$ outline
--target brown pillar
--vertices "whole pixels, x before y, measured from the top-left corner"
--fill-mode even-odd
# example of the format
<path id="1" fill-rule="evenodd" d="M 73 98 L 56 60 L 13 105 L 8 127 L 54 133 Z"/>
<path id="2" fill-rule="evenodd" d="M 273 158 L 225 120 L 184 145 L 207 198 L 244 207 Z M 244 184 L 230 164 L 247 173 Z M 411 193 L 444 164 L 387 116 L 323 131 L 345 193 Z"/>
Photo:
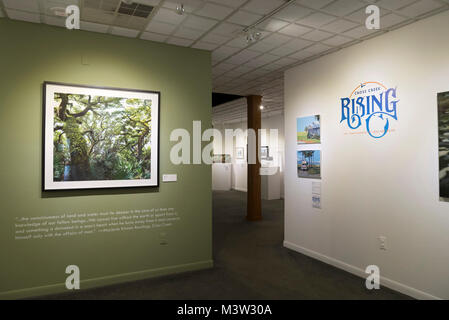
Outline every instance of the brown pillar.
<path id="1" fill-rule="evenodd" d="M 255 136 L 248 135 L 248 148 L 247 186 L 248 190 L 247 195 L 247 220 L 252 221 L 262 220 L 261 199 L 261 183 L 259 154 L 260 150 L 260 143 L 258 140 L 258 130 L 261 129 L 261 111 L 260 109 L 262 97 L 260 96 L 253 95 L 247 97 L 247 101 L 248 129 L 254 130 Z M 255 160 L 255 164 L 250 164 L 250 159 Z"/>

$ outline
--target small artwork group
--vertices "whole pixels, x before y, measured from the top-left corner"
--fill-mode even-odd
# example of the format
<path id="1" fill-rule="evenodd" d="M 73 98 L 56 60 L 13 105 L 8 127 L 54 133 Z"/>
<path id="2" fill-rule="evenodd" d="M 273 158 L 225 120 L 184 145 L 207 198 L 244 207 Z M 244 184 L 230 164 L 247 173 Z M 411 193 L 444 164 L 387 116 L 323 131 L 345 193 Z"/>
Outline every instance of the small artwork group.
<path id="1" fill-rule="evenodd" d="M 320 143 L 320 118 L 319 114 L 314 116 L 303 117 L 297 118 L 297 144 L 316 144 Z"/>
<path id="2" fill-rule="evenodd" d="M 319 179 L 321 176 L 321 154 L 320 150 L 297 150 L 297 167 L 298 177 L 303 178 L 314 178 Z"/>

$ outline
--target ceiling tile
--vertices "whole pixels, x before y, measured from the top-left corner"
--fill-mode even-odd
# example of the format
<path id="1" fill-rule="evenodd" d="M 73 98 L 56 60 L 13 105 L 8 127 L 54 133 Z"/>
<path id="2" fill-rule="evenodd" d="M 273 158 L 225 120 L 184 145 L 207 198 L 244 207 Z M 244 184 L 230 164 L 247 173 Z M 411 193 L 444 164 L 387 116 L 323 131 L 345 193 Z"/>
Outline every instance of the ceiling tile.
<path id="1" fill-rule="evenodd" d="M 269 31 L 271 32 L 275 32 L 284 27 L 288 25 L 288 22 L 276 19 L 269 19 L 257 25 L 257 28 L 263 30 Z"/>
<path id="2" fill-rule="evenodd" d="M 214 50 L 219 45 L 201 41 L 199 41 L 199 42 L 193 45 L 192 48 L 200 49 L 210 51 Z"/>
<path id="3" fill-rule="evenodd" d="M 208 30 L 214 26 L 217 22 L 216 20 L 209 19 L 201 17 L 193 16 L 189 16 L 185 21 L 183 25 L 187 27 L 189 27 L 200 30 L 204 30 L 204 31 Z"/>
<path id="4" fill-rule="evenodd" d="M 330 49 L 332 49 L 332 47 L 325 45 L 321 43 L 317 43 L 313 45 L 304 49 L 306 51 L 314 54 L 318 54 L 326 51 Z"/>
<path id="5" fill-rule="evenodd" d="M 164 35 L 155 33 L 147 32 L 143 32 L 140 38 L 146 40 L 154 41 L 159 42 L 165 42 L 167 39 L 168 38 L 167 35 Z"/>
<path id="6" fill-rule="evenodd" d="M 222 19 L 229 15 L 233 10 L 232 8 L 227 7 L 216 4 L 210 3 L 206 3 L 202 8 L 196 11 L 195 10 L 195 14 L 211 18 Z"/>
<path id="7" fill-rule="evenodd" d="M 92 22 L 103 24 L 112 24 L 115 18 L 114 14 L 112 13 L 94 9 L 88 8 L 84 8 L 81 16 L 82 20 Z"/>
<path id="8" fill-rule="evenodd" d="M 407 16 L 414 17 L 422 15 L 434 10 L 435 10 L 444 6 L 443 4 L 434 0 L 422 0 L 402 9 L 398 11 L 401 14 L 403 14 Z"/>
<path id="9" fill-rule="evenodd" d="M 367 6 L 367 3 L 362 3 L 361 1 L 357 0 L 338 0 L 336 1 L 331 3 L 323 8 L 321 9 L 323 10 L 334 15 L 343 16 L 358 10 L 359 9 L 365 6 Z"/>
<path id="10" fill-rule="evenodd" d="M 226 46 L 222 46 L 212 52 L 212 58 L 218 60 L 222 60 L 228 57 L 241 49 L 237 48 L 235 48 Z"/>
<path id="11" fill-rule="evenodd" d="M 399 24 L 405 21 L 407 19 L 403 17 L 392 13 L 381 17 L 380 23 L 380 27 L 383 28 L 388 28 L 395 25 Z"/>
<path id="12" fill-rule="evenodd" d="M 351 37 L 356 39 L 364 37 L 374 33 L 378 31 L 376 30 L 372 30 L 368 29 L 364 26 L 360 26 L 360 27 L 355 28 L 348 31 L 342 34 L 345 36 Z"/>
<path id="13" fill-rule="evenodd" d="M 249 66 L 258 67 L 262 66 L 279 59 L 279 56 L 269 54 L 265 54 L 263 55 L 258 57 L 247 62 L 248 67 Z"/>
<path id="14" fill-rule="evenodd" d="M 40 15 L 36 13 L 32 13 L 28 12 L 15 10 L 6 8 L 6 12 L 7 14 L 10 19 L 36 23 L 40 23 Z"/>
<path id="15" fill-rule="evenodd" d="M 203 5 L 203 2 L 199 0 L 184 0 L 180 1 L 174 0 L 168 0 L 164 1 L 162 6 L 165 8 L 176 10 L 177 6 L 178 6 L 182 3 L 184 7 L 185 12 L 189 13 L 194 11 Z"/>
<path id="16" fill-rule="evenodd" d="M 255 14 L 239 10 L 229 18 L 228 19 L 229 22 L 231 22 L 244 26 L 248 26 L 252 24 L 261 18 L 263 17 L 260 15 Z"/>
<path id="17" fill-rule="evenodd" d="M 160 22 L 155 21 L 151 21 L 148 25 L 146 29 L 147 31 L 154 32 L 156 33 L 169 35 L 170 34 L 176 29 L 176 26 L 171 24 Z"/>
<path id="18" fill-rule="evenodd" d="M 243 74 L 247 73 L 252 70 L 254 69 L 254 68 L 246 66 L 247 65 L 243 65 L 233 70 L 229 71 L 224 74 L 227 76 L 234 77 L 238 77 L 242 75 Z"/>
<path id="19" fill-rule="evenodd" d="M 267 52 L 273 49 L 278 45 L 275 44 L 266 42 L 263 40 L 256 42 L 255 44 L 251 46 L 251 50 L 252 50 L 260 52 Z"/>
<path id="20" fill-rule="evenodd" d="M 299 60 L 303 60 L 310 57 L 314 55 L 313 53 L 303 50 L 301 51 L 296 53 L 289 56 L 290 57 Z"/>
<path id="21" fill-rule="evenodd" d="M 276 64 L 283 67 L 289 65 L 294 64 L 292 63 L 296 63 L 299 61 L 296 59 L 291 58 L 287 57 L 284 57 L 286 58 L 282 58 L 274 62 Z"/>
<path id="22" fill-rule="evenodd" d="M 248 44 L 245 37 L 243 36 L 242 36 L 234 39 L 227 43 L 225 44 L 228 46 L 240 48 L 244 48 L 249 45 Z"/>
<path id="23" fill-rule="evenodd" d="M 227 42 L 232 39 L 229 37 L 225 37 L 217 34 L 211 33 L 209 33 L 202 38 L 202 40 L 210 43 L 219 44 L 223 44 Z"/>
<path id="24" fill-rule="evenodd" d="M 301 36 L 301 38 L 308 40 L 315 41 L 321 41 L 325 39 L 330 38 L 333 34 L 326 32 L 318 30 L 315 30 L 313 31 Z"/>
<path id="25" fill-rule="evenodd" d="M 194 42 L 191 40 L 174 37 L 171 37 L 167 42 L 167 43 L 175 45 L 187 47 L 191 45 Z"/>
<path id="26" fill-rule="evenodd" d="M 82 21 L 81 20 L 80 25 L 81 30 L 83 30 L 93 32 L 105 33 L 108 31 L 109 27 L 108 25 L 99 24 L 90 22 Z"/>
<path id="27" fill-rule="evenodd" d="M 4 3 L 5 8 L 12 9 L 14 9 L 24 11 L 31 13 L 39 13 L 40 11 L 39 6 L 39 2 L 37 1 L 23 0 L 3 0 L 3 5 Z M 20 20 L 22 19 L 17 19 Z"/>
<path id="28" fill-rule="evenodd" d="M 272 34 L 263 39 L 264 42 L 268 44 L 272 44 L 276 46 L 281 45 L 287 42 L 292 39 L 292 38 L 285 35 L 275 33 L 273 34 Z"/>
<path id="29" fill-rule="evenodd" d="M 230 36 L 234 36 L 240 32 L 242 32 L 243 28 L 242 26 L 225 22 L 222 23 L 217 26 L 217 27 L 212 30 L 212 33 L 230 37 Z"/>
<path id="30" fill-rule="evenodd" d="M 228 59 L 227 62 L 239 65 L 240 64 L 242 64 L 260 55 L 260 53 L 258 52 L 247 49 L 244 50 L 236 54 Z"/>
<path id="31" fill-rule="evenodd" d="M 117 27 L 112 27 L 111 32 L 111 34 L 117 35 L 119 36 L 135 38 L 138 35 L 139 31 L 125 28 Z"/>
<path id="32" fill-rule="evenodd" d="M 220 70 L 226 72 L 235 68 L 236 68 L 236 65 L 234 64 L 229 63 L 225 62 L 223 62 L 213 67 L 214 70 Z"/>
<path id="33" fill-rule="evenodd" d="M 262 67 L 264 69 L 270 71 L 279 70 L 277 69 L 283 68 L 283 67 L 277 64 L 276 65 L 273 61 L 273 63 L 268 64 Z"/>
<path id="34" fill-rule="evenodd" d="M 259 14 L 265 15 L 271 12 L 282 5 L 285 4 L 285 1 L 279 0 L 250 0 L 250 2 L 244 6 L 243 5 L 243 9 Z"/>
<path id="35" fill-rule="evenodd" d="M 416 1 L 417 0 L 381 0 L 375 5 L 377 5 L 390 10 L 395 10 L 399 9 Z"/>
<path id="36" fill-rule="evenodd" d="M 179 28 L 173 35 L 181 38 L 195 40 L 199 38 L 204 32 L 204 31 L 193 29 L 185 27 L 181 27 L 183 28 Z"/>
<path id="37" fill-rule="evenodd" d="M 334 0 L 298 0 L 299 3 L 314 9 L 320 9 L 324 7 L 326 5 L 332 2 Z"/>
<path id="38" fill-rule="evenodd" d="M 291 22 L 297 21 L 298 20 L 308 15 L 313 12 L 311 9 L 296 5 L 293 4 L 285 8 L 276 14 L 275 13 L 274 17 Z"/>
<path id="39" fill-rule="evenodd" d="M 308 27 L 302 26 L 295 24 L 291 24 L 279 31 L 279 33 L 286 34 L 294 37 L 298 37 L 304 34 L 313 30 L 314 29 L 312 29 Z"/>
<path id="40" fill-rule="evenodd" d="M 313 42 L 307 40 L 299 39 L 295 39 L 281 46 L 270 52 L 272 54 L 278 55 L 281 56 L 286 56 L 291 54 L 313 44 Z"/>
<path id="41" fill-rule="evenodd" d="M 118 14 L 114 21 L 113 25 L 116 26 L 133 29 L 141 30 L 147 25 L 148 21 L 147 19 L 140 17 L 134 17 L 127 15 L 122 14 Z"/>
<path id="42" fill-rule="evenodd" d="M 304 18 L 299 20 L 298 23 L 316 28 L 317 28 L 334 20 L 336 20 L 336 17 L 324 13 L 318 12 L 316 12 Z"/>
<path id="43" fill-rule="evenodd" d="M 353 41 L 353 39 L 337 35 L 333 37 L 324 41 L 322 41 L 322 43 L 330 46 L 338 46 L 342 45 L 351 41 Z"/>
<path id="44" fill-rule="evenodd" d="M 226 1 L 220 0 L 206 0 L 206 1 L 215 3 L 222 4 L 235 8 L 240 6 L 244 4 L 247 0 L 224 0 Z"/>
<path id="45" fill-rule="evenodd" d="M 167 23 L 174 24 L 176 25 L 180 23 L 184 20 L 186 16 L 177 14 L 176 12 L 165 8 L 160 8 L 159 10 L 154 16 L 152 20 Z"/>
<path id="46" fill-rule="evenodd" d="M 360 26 L 357 23 L 341 19 L 338 20 L 333 22 L 329 24 L 322 26 L 321 29 L 332 32 L 337 33 L 345 32 L 346 31 L 357 26 Z"/>

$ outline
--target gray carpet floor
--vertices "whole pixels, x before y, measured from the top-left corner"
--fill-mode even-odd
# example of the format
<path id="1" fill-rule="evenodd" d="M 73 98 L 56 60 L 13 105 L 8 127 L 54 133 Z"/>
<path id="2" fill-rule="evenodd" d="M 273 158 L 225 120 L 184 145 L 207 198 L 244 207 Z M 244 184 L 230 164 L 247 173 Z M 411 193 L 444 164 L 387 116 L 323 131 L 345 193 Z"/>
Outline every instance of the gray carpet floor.
<path id="1" fill-rule="evenodd" d="M 207 270 L 162 277 L 99 288 L 43 297 L 47 299 L 218 299 L 228 300 L 233 299 L 410 299 L 408 297 L 383 287 L 379 290 L 366 290 L 363 279 L 283 247 L 283 231 L 284 225 L 282 200 L 263 201 L 263 222 L 246 222 L 246 193 L 232 191 L 228 192 L 213 192 L 213 222 L 214 268 Z"/>

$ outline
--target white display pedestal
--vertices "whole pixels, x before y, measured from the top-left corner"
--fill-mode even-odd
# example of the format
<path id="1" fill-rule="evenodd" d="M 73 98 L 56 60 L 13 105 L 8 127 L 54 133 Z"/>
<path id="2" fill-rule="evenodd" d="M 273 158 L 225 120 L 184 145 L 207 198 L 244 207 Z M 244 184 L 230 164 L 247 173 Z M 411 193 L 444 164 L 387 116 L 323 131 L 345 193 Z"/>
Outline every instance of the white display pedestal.
<path id="1" fill-rule="evenodd" d="M 280 172 L 279 167 L 263 167 L 259 170 L 261 170 L 261 198 L 265 200 L 271 200 L 280 199 Z M 277 172 L 269 175 L 262 174 L 264 173 L 274 173 L 272 172 Z"/>
<path id="2" fill-rule="evenodd" d="M 212 190 L 231 190 L 231 163 L 213 163 L 212 166 Z"/>

